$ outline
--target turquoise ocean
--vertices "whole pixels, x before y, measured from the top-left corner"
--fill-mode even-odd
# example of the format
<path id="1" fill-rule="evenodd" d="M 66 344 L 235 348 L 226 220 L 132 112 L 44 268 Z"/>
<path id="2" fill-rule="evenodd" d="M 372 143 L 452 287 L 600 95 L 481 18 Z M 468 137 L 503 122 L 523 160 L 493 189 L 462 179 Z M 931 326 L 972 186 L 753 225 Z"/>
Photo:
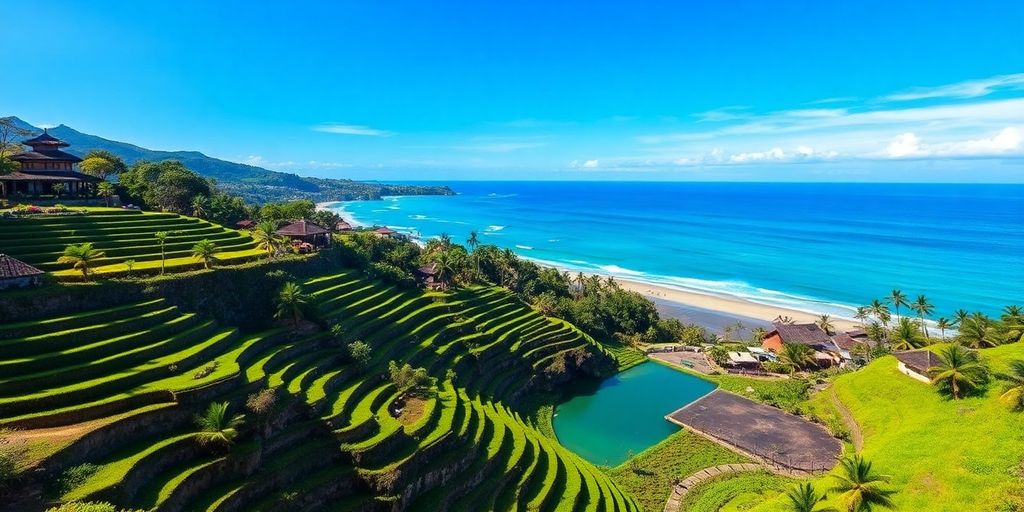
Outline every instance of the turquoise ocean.
<path id="1" fill-rule="evenodd" d="M 936 305 L 936 316 L 949 316 L 957 308 L 996 314 L 1007 304 L 1024 305 L 1024 185 L 881 184 L 654 183 L 650 182 L 501 182 L 448 182 L 458 196 L 389 197 L 383 200 L 339 203 L 330 206 L 363 225 L 385 225 L 423 240 L 445 233 L 461 243 L 475 229 L 483 242 L 509 248 L 526 257 L 571 269 L 604 274 L 690 291 L 729 296 L 767 304 L 852 318 L 854 308 L 899 288 L 912 297 L 922 292 Z"/>

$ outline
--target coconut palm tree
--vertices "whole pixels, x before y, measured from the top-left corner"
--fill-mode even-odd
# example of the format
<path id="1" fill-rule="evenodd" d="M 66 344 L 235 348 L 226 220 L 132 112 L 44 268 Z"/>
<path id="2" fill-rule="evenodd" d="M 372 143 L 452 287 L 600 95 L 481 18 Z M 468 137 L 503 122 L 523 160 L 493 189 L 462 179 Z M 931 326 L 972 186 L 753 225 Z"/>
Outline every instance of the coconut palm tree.
<path id="1" fill-rule="evenodd" d="M 1005 306 L 1000 319 L 1001 323 L 1000 328 L 1004 343 L 1011 343 L 1024 342 L 1024 309 L 1015 305 Z"/>
<path id="2" fill-rule="evenodd" d="M 834 325 L 829 314 L 821 314 L 816 322 L 816 323 L 825 333 L 831 336 L 835 333 Z"/>
<path id="3" fill-rule="evenodd" d="M 860 324 L 862 328 L 865 326 L 865 322 L 870 314 L 870 306 L 861 306 L 857 307 L 855 312 L 854 317 Z"/>
<path id="4" fill-rule="evenodd" d="M 779 359 L 781 363 L 790 368 L 791 373 L 809 366 L 815 362 L 813 355 L 815 350 L 806 345 L 795 343 L 784 343 L 781 351 L 779 355 Z"/>
<path id="5" fill-rule="evenodd" d="M 153 234 L 159 244 L 161 256 L 161 274 L 165 273 L 165 247 L 169 234 L 165 231 L 159 231 Z"/>
<path id="6" fill-rule="evenodd" d="M 438 280 L 444 289 L 449 288 L 457 269 L 455 259 L 450 251 L 441 251 L 436 254 L 433 259 L 436 275 Z"/>
<path id="7" fill-rule="evenodd" d="M 756 327 L 751 330 L 751 334 L 752 340 L 758 342 L 763 342 L 764 338 L 768 333 L 767 329 L 760 327 Z"/>
<path id="8" fill-rule="evenodd" d="M 196 439 L 203 445 L 229 448 L 233 443 L 238 433 L 237 429 L 244 423 L 244 415 L 238 414 L 230 416 L 228 412 L 229 402 L 212 402 L 204 413 L 196 416 L 194 421 L 200 430 L 196 435 Z"/>
<path id="9" fill-rule="evenodd" d="M 891 317 L 888 306 L 882 301 L 875 298 L 870 304 L 869 309 L 872 316 L 881 323 L 885 329 L 888 329 L 888 322 L 890 321 Z"/>
<path id="10" fill-rule="evenodd" d="M 256 225 L 251 234 L 257 244 L 257 248 L 263 250 L 267 251 L 268 257 L 272 259 L 287 242 L 286 237 L 276 234 L 276 224 L 272 221 L 263 221 Z"/>
<path id="11" fill-rule="evenodd" d="M 304 293 L 300 285 L 293 281 L 289 281 L 283 285 L 277 296 L 276 301 L 277 310 L 274 317 L 278 319 L 291 318 L 293 324 L 296 329 L 308 309 L 310 302 L 310 297 Z"/>
<path id="12" fill-rule="evenodd" d="M 469 246 L 472 253 L 473 258 L 476 270 L 476 278 L 480 279 L 480 259 L 476 249 L 480 246 L 480 242 L 477 231 L 473 230 L 470 233 L 466 241 L 467 246 Z"/>
<path id="13" fill-rule="evenodd" d="M 916 325 L 914 325 L 910 318 L 902 317 L 889 335 L 890 346 L 894 350 L 909 350 L 921 347 L 925 345 L 926 341 L 921 335 Z"/>
<path id="14" fill-rule="evenodd" d="M 988 379 L 988 369 L 981 360 L 977 352 L 957 344 L 953 344 L 944 348 L 939 354 L 940 363 L 928 370 L 932 383 L 949 392 L 955 400 L 960 399 L 964 392 L 977 389 L 985 384 Z"/>
<path id="15" fill-rule="evenodd" d="M 964 322 L 968 319 L 970 314 L 967 310 L 963 309 L 959 309 L 954 312 L 953 316 L 955 324 L 962 326 Z"/>
<path id="16" fill-rule="evenodd" d="M 789 510 L 793 512 L 839 512 L 833 507 L 818 507 L 819 503 L 825 500 L 827 496 L 825 493 L 819 494 L 810 483 L 803 483 L 795 486 L 786 491 L 786 496 L 789 501 Z"/>
<path id="17" fill-rule="evenodd" d="M 908 306 L 908 298 L 901 290 L 897 289 L 893 289 L 890 293 L 890 295 L 888 299 L 895 309 L 897 321 L 900 317 L 900 306 Z"/>
<path id="18" fill-rule="evenodd" d="M 877 507 L 889 509 L 895 508 L 891 496 L 895 494 L 895 490 L 887 489 L 883 486 L 891 479 L 887 476 L 875 474 L 872 470 L 872 464 L 857 453 L 841 460 L 841 471 L 832 477 L 837 481 L 831 490 L 840 493 L 840 499 L 846 506 L 848 512 L 870 512 Z"/>
<path id="19" fill-rule="evenodd" d="M 67 246 L 62 255 L 57 260 L 58 263 L 67 264 L 72 264 L 74 268 L 82 271 L 83 281 L 88 281 L 90 267 L 99 259 L 105 257 L 105 253 L 94 248 L 92 242 L 86 242 L 81 244 Z"/>
<path id="20" fill-rule="evenodd" d="M 956 340 L 961 344 L 973 348 L 993 347 L 1001 343 L 1001 339 L 991 320 L 986 316 L 980 313 L 974 313 L 967 317 L 960 323 Z"/>
<path id="21" fill-rule="evenodd" d="M 111 198 L 115 193 L 115 188 L 110 182 L 104 181 L 97 185 L 97 192 L 100 196 L 104 198 L 106 207 L 111 207 Z"/>
<path id="22" fill-rule="evenodd" d="M 1007 381 L 1008 385 L 1006 391 L 1000 396 L 1000 400 L 1010 406 L 1013 411 L 1020 411 L 1024 410 L 1024 360 L 1014 360 L 1009 362 L 1009 368 L 1007 372 L 999 374 L 1000 378 Z"/>
<path id="23" fill-rule="evenodd" d="M 208 239 L 203 239 L 196 243 L 192 248 L 192 255 L 193 257 L 202 261 L 205 269 L 209 269 L 218 260 L 215 256 L 216 250 L 216 244 L 212 241 Z"/>
<path id="24" fill-rule="evenodd" d="M 913 303 L 909 306 L 917 313 L 920 326 L 922 332 L 926 338 L 929 336 L 925 323 L 925 317 L 932 314 L 934 311 L 934 307 L 924 294 L 919 294 Z"/>
<path id="25" fill-rule="evenodd" d="M 945 317 L 940 317 L 936 322 L 936 326 L 940 331 L 940 335 L 941 339 L 945 340 L 945 332 L 951 325 L 950 320 Z"/>
<path id="26" fill-rule="evenodd" d="M 199 195 L 194 197 L 191 203 L 192 211 L 192 216 L 200 218 L 206 218 L 208 214 L 208 209 L 209 199 L 204 195 Z"/>

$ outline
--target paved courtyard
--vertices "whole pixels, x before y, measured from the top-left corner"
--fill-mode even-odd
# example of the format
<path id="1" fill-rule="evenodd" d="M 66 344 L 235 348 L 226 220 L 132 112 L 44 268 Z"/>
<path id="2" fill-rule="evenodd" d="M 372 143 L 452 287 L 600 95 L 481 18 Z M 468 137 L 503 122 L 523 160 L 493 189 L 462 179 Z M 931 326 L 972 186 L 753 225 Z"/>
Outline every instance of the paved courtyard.
<path id="1" fill-rule="evenodd" d="M 821 472 L 834 467 L 841 452 L 842 443 L 821 426 L 773 407 L 767 406 L 721 390 L 717 390 L 667 416 L 668 420 L 693 430 L 759 458 L 768 463 L 802 472 Z"/>

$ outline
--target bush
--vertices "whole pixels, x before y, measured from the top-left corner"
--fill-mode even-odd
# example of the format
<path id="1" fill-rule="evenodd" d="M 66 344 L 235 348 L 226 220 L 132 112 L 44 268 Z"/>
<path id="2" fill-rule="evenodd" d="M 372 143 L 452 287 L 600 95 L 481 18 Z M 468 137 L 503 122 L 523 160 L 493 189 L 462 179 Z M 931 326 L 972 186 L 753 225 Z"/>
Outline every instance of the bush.
<path id="1" fill-rule="evenodd" d="M 424 367 L 414 368 L 409 363 L 399 366 L 396 361 L 392 360 L 388 366 L 389 377 L 401 393 L 409 391 L 418 391 L 430 385 L 433 380 L 429 375 Z"/>
<path id="2" fill-rule="evenodd" d="M 348 353 L 352 361 L 358 368 L 363 369 L 367 366 L 371 358 L 371 347 L 366 343 L 362 341 L 355 341 L 348 344 Z"/>
<path id="3" fill-rule="evenodd" d="M 219 362 L 213 361 L 196 371 L 193 376 L 193 379 L 198 380 L 204 378 L 208 376 L 217 370 L 219 366 Z"/>
<path id="4" fill-rule="evenodd" d="M 55 483 L 54 494 L 59 495 L 63 495 L 80 486 L 99 469 L 96 465 L 89 463 L 84 463 L 66 469 Z"/>
<path id="5" fill-rule="evenodd" d="M 119 509 L 110 503 L 104 502 L 70 502 L 48 509 L 47 512 L 137 512 L 133 510 Z"/>

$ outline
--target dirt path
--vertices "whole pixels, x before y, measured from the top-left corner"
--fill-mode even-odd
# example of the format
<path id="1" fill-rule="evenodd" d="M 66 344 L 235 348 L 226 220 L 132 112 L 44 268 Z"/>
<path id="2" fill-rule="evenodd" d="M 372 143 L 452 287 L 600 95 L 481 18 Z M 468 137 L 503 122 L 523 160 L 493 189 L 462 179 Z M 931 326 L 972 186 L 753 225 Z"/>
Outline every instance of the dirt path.
<path id="1" fill-rule="evenodd" d="M 691 475 L 677 485 L 675 485 L 671 494 L 665 505 L 664 512 L 678 512 L 683 497 L 695 486 L 707 480 L 720 475 L 725 474 L 750 471 L 755 471 L 769 469 L 764 466 L 754 463 L 745 463 L 741 464 L 726 464 L 703 469 Z"/>
<path id="2" fill-rule="evenodd" d="M 855 451 L 859 453 L 863 447 L 863 435 L 859 425 L 845 404 L 841 401 L 836 393 L 833 387 L 830 391 L 830 398 L 842 417 L 843 420 L 850 432 Z"/>

